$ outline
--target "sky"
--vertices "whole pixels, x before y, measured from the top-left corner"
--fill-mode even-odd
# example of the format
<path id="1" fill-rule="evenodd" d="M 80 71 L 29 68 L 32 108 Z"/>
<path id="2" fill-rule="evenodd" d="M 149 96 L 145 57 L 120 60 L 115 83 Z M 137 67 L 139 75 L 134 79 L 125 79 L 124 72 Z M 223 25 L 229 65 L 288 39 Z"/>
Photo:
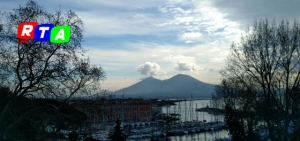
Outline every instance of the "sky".
<path id="1" fill-rule="evenodd" d="M 151 76 L 162 80 L 170 78 L 177 74 L 187 74 L 203 82 L 214 84 L 218 84 L 221 79 L 220 70 L 226 66 L 226 59 L 229 52 L 230 45 L 234 42 L 238 42 L 241 36 L 248 26 L 251 26 L 255 20 L 266 19 L 278 21 L 284 19 L 291 20 L 295 19 L 299 21 L 299 14 L 300 0 L 83 0 L 36 0 L 38 4 L 50 12 L 60 8 L 65 11 L 70 10 L 74 11 L 84 22 L 84 38 L 83 47 L 88 50 L 86 54 L 90 59 L 92 64 L 98 65 L 102 67 L 106 74 L 106 78 L 101 84 L 101 88 L 113 91 L 129 86 Z M 21 5 L 26 4 L 27 0 L 0 0 L 0 11 L 7 12 Z"/>

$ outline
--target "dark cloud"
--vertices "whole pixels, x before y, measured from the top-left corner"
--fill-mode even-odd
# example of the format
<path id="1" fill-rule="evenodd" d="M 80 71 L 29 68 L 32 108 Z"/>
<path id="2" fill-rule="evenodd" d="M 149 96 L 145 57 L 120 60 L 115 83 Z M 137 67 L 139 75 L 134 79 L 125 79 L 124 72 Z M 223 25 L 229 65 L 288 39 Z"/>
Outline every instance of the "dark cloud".
<path id="1" fill-rule="evenodd" d="M 210 0 L 210 1 L 213 7 L 217 8 L 220 12 L 225 14 L 225 18 L 238 22 L 241 26 L 243 29 L 247 26 L 251 26 L 255 20 L 258 20 L 267 18 L 271 20 L 275 20 L 278 21 L 284 19 L 290 20 L 294 20 L 295 18 L 299 20 L 300 16 L 299 15 L 300 1 L 296 0 L 291 0 L 287 1 L 283 0 L 246 0 L 242 1 L 238 0 Z"/>

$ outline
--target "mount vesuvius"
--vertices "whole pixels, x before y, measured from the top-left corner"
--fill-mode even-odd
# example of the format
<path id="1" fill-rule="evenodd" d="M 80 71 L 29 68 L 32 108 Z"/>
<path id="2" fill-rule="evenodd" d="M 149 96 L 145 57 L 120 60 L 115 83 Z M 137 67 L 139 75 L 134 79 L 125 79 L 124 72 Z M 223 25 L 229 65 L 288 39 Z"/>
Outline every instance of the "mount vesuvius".
<path id="1" fill-rule="evenodd" d="M 192 93 L 194 99 L 195 98 L 211 98 L 211 96 L 214 91 L 215 85 L 202 82 L 188 75 L 180 74 L 178 74 L 169 79 L 163 80 L 161 80 L 151 77 L 146 78 L 141 81 L 126 88 L 121 89 L 117 91 L 117 95 L 122 95 L 124 92 L 124 97 L 126 98 L 130 97 L 135 98 L 147 98 L 168 99 L 175 99 L 179 98 L 181 99 L 186 98 L 190 98 Z"/>

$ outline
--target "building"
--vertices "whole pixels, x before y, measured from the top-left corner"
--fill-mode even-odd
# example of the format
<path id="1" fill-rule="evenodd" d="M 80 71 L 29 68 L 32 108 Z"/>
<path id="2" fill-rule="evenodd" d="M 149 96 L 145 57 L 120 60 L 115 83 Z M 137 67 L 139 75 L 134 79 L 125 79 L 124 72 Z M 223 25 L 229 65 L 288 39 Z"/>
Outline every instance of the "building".
<path id="1" fill-rule="evenodd" d="M 75 108 L 84 113 L 88 116 L 88 123 L 96 125 L 98 124 L 115 123 L 117 119 L 121 119 L 124 122 L 143 122 L 150 121 L 151 119 L 152 105 L 153 105 L 151 101 L 147 100 L 139 99 L 130 99 L 132 98 L 124 99 L 107 99 L 101 98 L 103 99 L 93 100 L 84 100 L 76 101 L 72 104 Z"/>

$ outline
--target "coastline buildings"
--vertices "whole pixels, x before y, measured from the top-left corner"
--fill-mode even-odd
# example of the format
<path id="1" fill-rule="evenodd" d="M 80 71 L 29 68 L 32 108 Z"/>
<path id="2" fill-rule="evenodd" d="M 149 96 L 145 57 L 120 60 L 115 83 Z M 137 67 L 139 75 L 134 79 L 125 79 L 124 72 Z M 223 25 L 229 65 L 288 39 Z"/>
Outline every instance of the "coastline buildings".
<path id="1" fill-rule="evenodd" d="M 115 123 L 118 118 L 122 120 L 122 122 L 146 122 L 151 120 L 152 110 L 152 106 L 156 105 L 152 102 L 154 101 L 139 99 L 130 99 L 132 98 L 124 99 L 109 99 L 101 98 L 103 99 L 93 100 L 85 100 L 75 101 L 72 104 L 75 108 L 84 113 L 87 115 L 87 123 L 96 125 L 99 124 L 104 124 Z"/>

